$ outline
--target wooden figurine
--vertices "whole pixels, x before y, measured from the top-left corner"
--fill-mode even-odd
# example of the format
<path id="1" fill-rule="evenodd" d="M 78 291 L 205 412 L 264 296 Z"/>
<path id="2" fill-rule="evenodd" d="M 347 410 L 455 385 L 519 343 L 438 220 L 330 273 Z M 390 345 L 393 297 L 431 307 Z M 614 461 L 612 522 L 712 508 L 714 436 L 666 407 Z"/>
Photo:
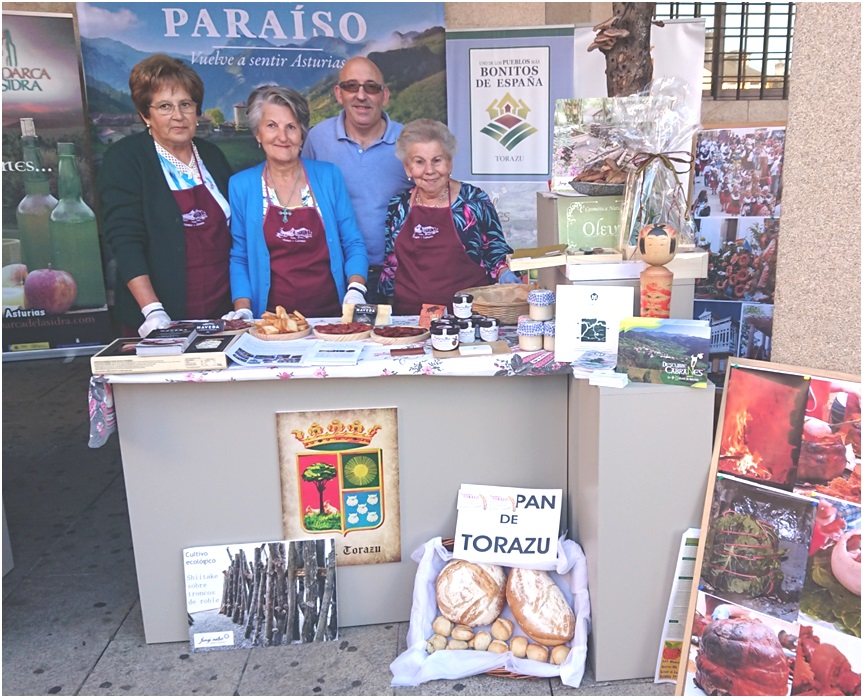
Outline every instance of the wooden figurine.
<path id="1" fill-rule="evenodd" d="M 673 273 L 664 266 L 674 258 L 677 245 L 677 232 L 672 226 L 665 224 L 653 224 L 642 227 L 639 232 L 638 245 L 642 259 L 649 265 L 641 272 L 640 279 L 641 292 L 640 313 L 641 317 L 669 318 L 670 314 L 670 306 L 673 277 Z"/>

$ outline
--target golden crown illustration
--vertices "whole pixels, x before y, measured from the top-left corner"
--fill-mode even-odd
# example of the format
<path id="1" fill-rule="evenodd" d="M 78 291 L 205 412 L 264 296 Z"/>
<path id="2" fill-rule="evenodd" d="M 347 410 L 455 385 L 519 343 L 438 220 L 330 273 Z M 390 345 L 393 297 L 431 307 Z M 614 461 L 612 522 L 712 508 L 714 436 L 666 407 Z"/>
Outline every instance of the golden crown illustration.
<path id="1" fill-rule="evenodd" d="M 358 445 L 368 445 L 382 427 L 378 425 L 372 426 L 367 430 L 359 419 L 347 424 L 337 419 L 333 419 L 325 429 L 315 422 L 311 423 L 307 434 L 301 430 L 294 430 L 290 433 L 308 449 L 314 449 L 328 446 L 332 444 L 346 443 Z"/>

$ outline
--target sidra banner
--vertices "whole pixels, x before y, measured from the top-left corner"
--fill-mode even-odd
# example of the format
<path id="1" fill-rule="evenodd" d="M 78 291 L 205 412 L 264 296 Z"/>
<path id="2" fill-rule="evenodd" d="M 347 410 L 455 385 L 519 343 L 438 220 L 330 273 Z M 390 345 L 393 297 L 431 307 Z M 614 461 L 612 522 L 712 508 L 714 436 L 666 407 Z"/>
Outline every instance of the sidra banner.
<path id="1" fill-rule="evenodd" d="M 34 358 L 39 350 L 60 350 L 64 353 L 88 353 L 111 337 L 97 222 L 93 208 L 93 193 L 78 52 L 71 15 L 3 11 L 3 194 L 2 225 L 3 357 Z"/>

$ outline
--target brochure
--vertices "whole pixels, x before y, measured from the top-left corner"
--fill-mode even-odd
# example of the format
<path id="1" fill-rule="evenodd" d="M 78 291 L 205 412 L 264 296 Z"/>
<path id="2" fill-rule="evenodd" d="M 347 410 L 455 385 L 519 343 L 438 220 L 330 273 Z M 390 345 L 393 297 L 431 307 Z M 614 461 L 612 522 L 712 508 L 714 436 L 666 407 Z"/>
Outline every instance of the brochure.
<path id="1" fill-rule="evenodd" d="M 260 340 L 247 333 L 243 333 L 240 337 L 229 349 L 228 356 L 235 362 L 244 366 L 264 367 L 269 366 L 301 366 L 307 353 L 315 347 L 317 340 L 310 340 L 304 339 L 285 341 L 278 341 Z"/>
<path id="2" fill-rule="evenodd" d="M 627 374 L 631 381 L 706 388 L 710 340 L 710 327 L 708 321 L 641 317 L 632 317 L 621 321 L 616 371 Z"/>
<path id="3" fill-rule="evenodd" d="M 305 365 L 354 365 L 358 362 L 363 350 L 366 345 L 360 342 L 318 341 L 315 346 L 305 357 Z"/>
<path id="4" fill-rule="evenodd" d="M 616 355 L 620 321 L 634 314 L 634 288 L 628 287 L 580 285 L 558 285 L 556 291 L 556 325 L 555 360 L 559 362 L 572 362 L 580 358 L 583 352 L 598 352 L 609 355 Z M 613 360 L 610 365 L 596 365 L 591 368 L 609 368 L 614 366 Z"/>

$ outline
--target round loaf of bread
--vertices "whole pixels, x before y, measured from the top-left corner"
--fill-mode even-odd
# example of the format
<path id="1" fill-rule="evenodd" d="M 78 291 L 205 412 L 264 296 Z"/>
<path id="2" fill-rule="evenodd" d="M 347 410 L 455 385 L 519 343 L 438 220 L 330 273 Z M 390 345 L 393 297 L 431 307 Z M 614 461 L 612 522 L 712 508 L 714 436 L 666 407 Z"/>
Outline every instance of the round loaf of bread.
<path id="1" fill-rule="evenodd" d="M 549 646 L 561 645 L 573 637 L 575 628 L 575 616 L 564 595 L 546 571 L 511 568 L 506 586 L 506 600 L 512 613 L 518 624 L 527 636 L 536 643 Z"/>
<path id="2" fill-rule="evenodd" d="M 505 603 L 506 574 L 501 566 L 470 562 L 462 560 L 452 560 L 441 570 L 436 583 L 436 598 L 442 615 L 454 623 L 474 627 L 490 624 L 500 615 Z"/>

